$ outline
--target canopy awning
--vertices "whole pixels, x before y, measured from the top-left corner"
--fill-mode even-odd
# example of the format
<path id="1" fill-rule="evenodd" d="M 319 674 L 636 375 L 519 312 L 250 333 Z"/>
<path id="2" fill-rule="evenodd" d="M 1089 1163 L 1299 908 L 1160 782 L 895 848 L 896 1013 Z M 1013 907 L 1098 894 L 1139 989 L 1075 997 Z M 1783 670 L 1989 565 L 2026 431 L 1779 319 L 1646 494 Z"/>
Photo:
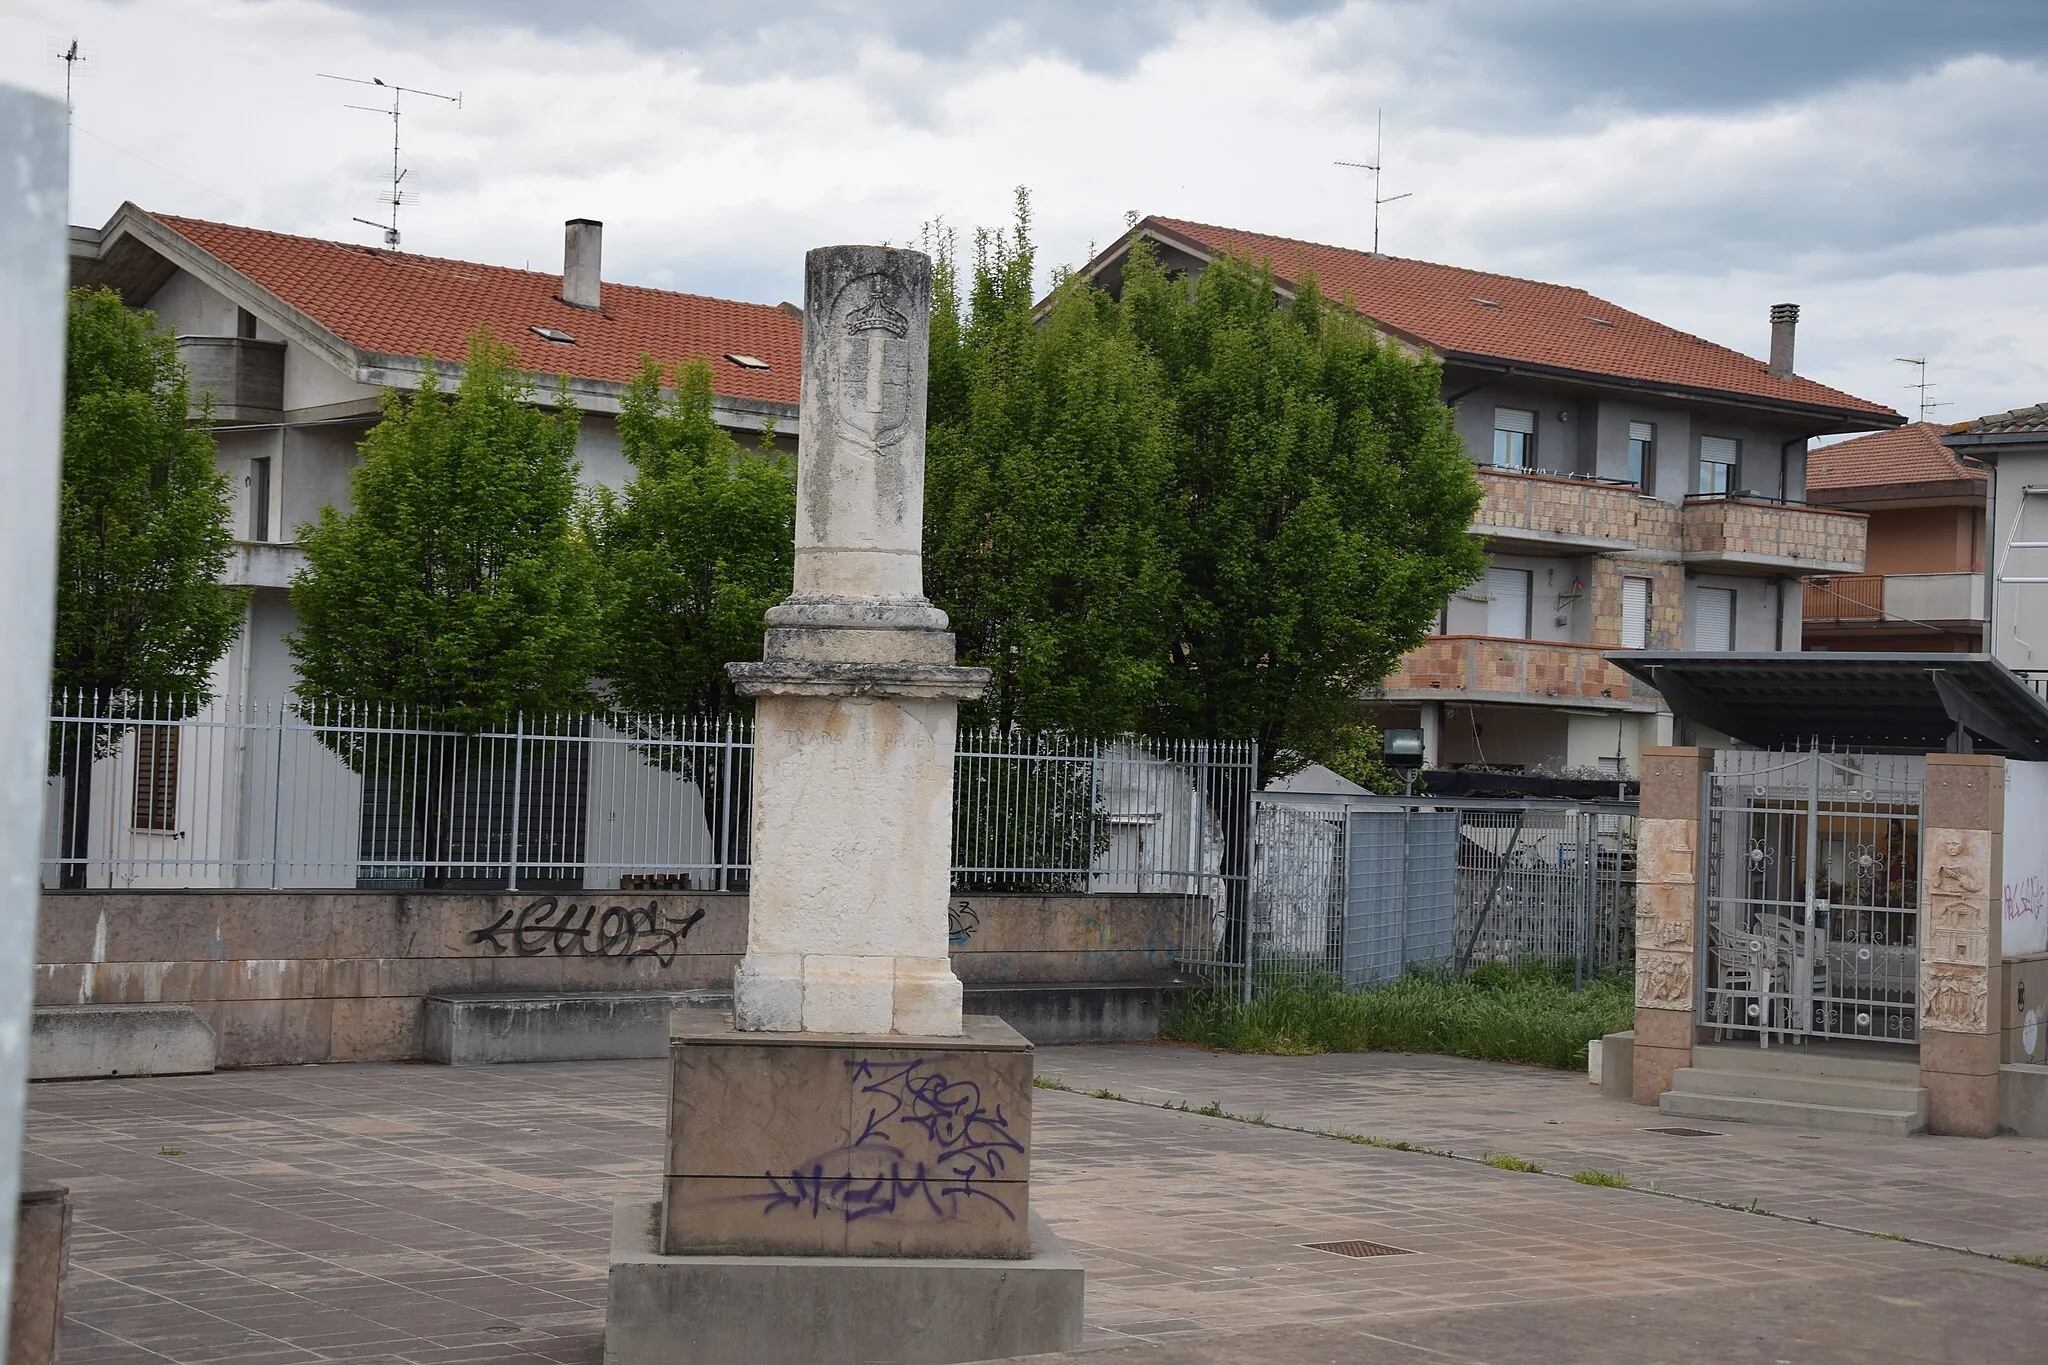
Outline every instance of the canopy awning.
<path id="1" fill-rule="evenodd" d="M 1658 690 L 1676 716 L 1759 747 L 1790 747 L 1816 741 L 1848 748 L 1902 752 L 1979 752 L 2048 761 L 2048 702 L 2006 665 L 1986 654 L 1768 653 L 1666 651 L 1617 651 L 1606 655 L 1608 661 Z"/>

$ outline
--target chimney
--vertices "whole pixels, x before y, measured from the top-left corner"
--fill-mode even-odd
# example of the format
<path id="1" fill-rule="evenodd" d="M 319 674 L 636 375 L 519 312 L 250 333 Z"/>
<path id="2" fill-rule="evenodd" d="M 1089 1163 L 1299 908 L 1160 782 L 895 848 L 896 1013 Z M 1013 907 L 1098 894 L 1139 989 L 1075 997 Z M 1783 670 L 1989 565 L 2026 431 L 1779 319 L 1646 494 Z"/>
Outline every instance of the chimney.
<path id="1" fill-rule="evenodd" d="M 594 311 L 601 309 L 601 256 L 602 222 L 578 218 L 565 222 L 565 241 L 561 299 L 569 305 Z"/>
<path id="2" fill-rule="evenodd" d="M 1773 304 L 1770 311 L 1771 342 L 1768 372 L 1773 378 L 1788 379 L 1794 376 L 1795 334 L 1800 312 L 1799 305 L 1790 303 Z"/>

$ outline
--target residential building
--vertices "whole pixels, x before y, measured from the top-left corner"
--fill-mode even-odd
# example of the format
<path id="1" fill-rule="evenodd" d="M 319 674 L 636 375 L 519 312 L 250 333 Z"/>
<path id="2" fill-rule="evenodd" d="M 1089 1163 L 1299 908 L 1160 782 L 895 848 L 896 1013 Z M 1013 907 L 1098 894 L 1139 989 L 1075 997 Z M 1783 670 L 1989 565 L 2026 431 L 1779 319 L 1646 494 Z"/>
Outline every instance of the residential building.
<path id="1" fill-rule="evenodd" d="M 1807 445 L 1815 436 L 1892 429 L 1904 420 L 1890 409 L 1794 373 L 1795 305 L 1772 308 L 1770 360 L 1760 360 L 1675 330 L 1580 289 L 1168 218 L 1146 217 L 1088 265 L 1090 276 L 1114 292 L 1131 245 L 1148 238 L 1169 270 L 1196 272 L 1224 253 L 1270 263 L 1283 295 L 1312 269 L 1325 295 L 1345 301 L 1394 342 L 1436 354 L 1443 361 L 1443 390 L 1485 492 L 1473 532 L 1489 540 L 1490 567 L 1450 601 L 1434 636 L 1404 659 L 1373 700 L 1381 724 L 1423 728 L 1428 766 L 1636 772 L 1641 748 L 1672 740 L 1672 716 L 1656 693 L 1603 658 L 1612 649 L 1798 650 L 1802 643 L 1804 578 L 1864 571 L 1866 515 L 1807 504 Z"/>
<path id="2" fill-rule="evenodd" d="M 1966 653 L 1982 649 L 1986 611 L 1984 561 L 1987 473 L 1983 467 L 1967 466 L 1941 441 L 1943 427 L 1924 421 L 1831 444 L 1809 452 L 1807 490 L 1811 502 L 1860 511 L 1869 517 L 1864 573 L 1819 575 L 1807 580 L 1803 613 L 1804 649 L 1822 651 Z"/>
<path id="3" fill-rule="evenodd" d="M 377 419 L 384 390 L 415 391 L 430 354 L 450 381 L 458 375 L 471 333 L 486 327 L 535 375 L 561 378 L 583 416 L 578 449 L 585 481 L 618 488 L 631 477 L 615 425 L 621 397 L 644 354 L 670 365 L 702 357 L 712 365 L 716 419 L 749 447 L 774 423 L 777 449 L 795 451 L 802 325 L 799 311 L 601 281 L 602 223 L 579 219 L 565 224 L 564 270 L 558 274 L 445 259 L 153 213 L 125 203 L 102 228 L 71 228 L 72 283 L 114 287 L 129 305 L 154 311 L 190 370 L 194 402 L 211 393 L 218 462 L 237 488 L 236 552 L 228 581 L 252 589 L 246 630 L 215 671 L 214 694 L 231 701 L 284 699 L 294 678 L 283 640 L 296 626 L 286 588 L 304 559 L 293 538 L 326 504 L 348 509 L 358 444 Z M 549 401 L 554 386 L 543 381 L 538 398 Z"/>
<path id="4" fill-rule="evenodd" d="M 1949 426 L 1940 439 L 1949 452 L 1988 468 L 1987 524 L 1985 534 L 1986 626 L 1983 649 L 2029 680 L 2037 691 L 2048 693 L 2048 402 Z"/>

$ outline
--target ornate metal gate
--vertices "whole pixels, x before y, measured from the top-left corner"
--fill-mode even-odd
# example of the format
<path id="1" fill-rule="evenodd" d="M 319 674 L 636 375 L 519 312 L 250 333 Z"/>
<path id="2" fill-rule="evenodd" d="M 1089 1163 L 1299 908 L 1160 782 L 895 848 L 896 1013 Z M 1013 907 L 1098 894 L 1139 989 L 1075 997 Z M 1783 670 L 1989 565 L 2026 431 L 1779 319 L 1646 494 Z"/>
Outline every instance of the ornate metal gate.
<path id="1" fill-rule="evenodd" d="M 1701 918 L 1699 1022 L 1723 1038 L 1753 1039 L 1763 1046 L 1815 1037 L 1917 1042 L 1923 758 L 1897 755 L 1723 750 L 1708 778 L 1705 895 Z"/>

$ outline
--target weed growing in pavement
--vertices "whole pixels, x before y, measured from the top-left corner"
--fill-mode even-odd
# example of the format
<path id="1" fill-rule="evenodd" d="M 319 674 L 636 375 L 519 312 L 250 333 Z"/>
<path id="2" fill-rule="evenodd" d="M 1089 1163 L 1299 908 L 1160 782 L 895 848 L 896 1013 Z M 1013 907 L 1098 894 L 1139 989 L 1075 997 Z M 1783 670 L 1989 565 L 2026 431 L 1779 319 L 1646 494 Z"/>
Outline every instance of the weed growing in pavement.
<path id="1" fill-rule="evenodd" d="M 1248 1001 L 1229 992 L 1201 991 L 1186 993 L 1169 1008 L 1162 1032 L 1170 1038 L 1229 1051 L 1289 1055 L 1329 1052 L 1384 1051 L 1436 1053 L 1582 1070 L 1589 1040 L 1629 1027 L 1633 1014 L 1633 979 L 1621 976 L 1596 977 L 1582 990 L 1573 990 L 1570 969 L 1532 963 L 1516 969 L 1488 963 L 1459 980 L 1444 973 L 1415 972 L 1378 988 L 1352 992 L 1329 977 L 1304 986 L 1288 984 Z"/>
<path id="2" fill-rule="evenodd" d="M 1511 1171 L 1534 1173 L 1543 1173 L 1544 1167 L 1539 1163 L 1523 1159 L 1505 1153 L 1489 1153 L 1481 1157 L 1482 1164 L 1493 1168 Z"/>
<path id="3" fill-rule="evenodd" d="M 1568 1177 L 1574 1182 L 1591 1186 L 1626 1189 L 1632 1186 L 1632 1180 L 1619 1170 L 1608 1172 L 1588 1167 Z"/>
<path id="4" fill-rule="evenodd" d="M 1194 1112 L 1209 1117 L 1225 1117 L 1225 1112 L 1218 1101 L 1212 1101 Z"/>
<path id="5" fill-rule="evenodd" d="M 167 1148 L 161 1148 L 157 1154 L 162 1157 L 183 1157 L 189 1154 L 186 1149 Z"/>
<path id="6" fill-rule="evenodd" d="M 1033 1085 L 1038 1088 L 1061 1091 L 1071 1091 L 1071 1087 L 1067 1086 L 1057 1077 L 1046 1075 L 1033 1075 Z"/>
<path id="7" fill-rule="evenodd" d="M 2014 1254 L 2004 1258 L 2013 1264 L 2031 1268 L 2048 1270 L 2048 1255 L 2022 1254 Z"/>
<path id="8" fill-rule="evenodd" d="M 1106 1088 L 1099 1088 L 1088 1093 L 1089 1097 L 1097 1099 L 1122 1101 L 1125 1097 Z"/>

